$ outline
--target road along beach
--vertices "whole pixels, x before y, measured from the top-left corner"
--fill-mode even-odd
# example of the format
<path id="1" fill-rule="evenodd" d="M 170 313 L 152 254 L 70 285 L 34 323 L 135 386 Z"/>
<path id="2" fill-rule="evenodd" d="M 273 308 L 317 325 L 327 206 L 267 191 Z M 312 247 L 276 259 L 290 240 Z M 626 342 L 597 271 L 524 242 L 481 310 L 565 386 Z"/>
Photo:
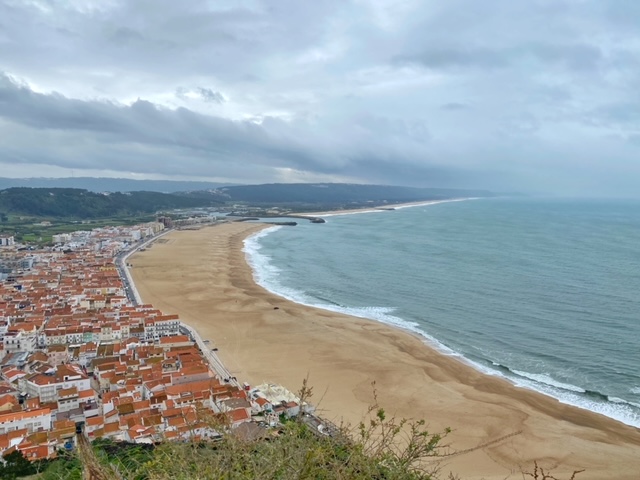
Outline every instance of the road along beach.
<path id="1" fill-rule="evenodd" d="M 219 350 L 218 354 L 232 374 L 240 380 L 256 384 L 266 381 L 280 383 L 292 390 L 297 390 L 306 376 L 314 387 L 314 401 L 327 418 L 356 424 L 373 400 L 372 381 L 376 383 L 379 402 L 389 412 L 399 416 L 426 419 L 434 432 L 450 426 L 454 431 L 448 439 L 456 451 L 487 445 L 468 453 L 448 458 L 443 469 L 459 473 L 463 479 L 489 479 L 522 478 L 519 468 L 532 469 L 534 459 L 546 468 L 558 465 L 555 471 L 559 479 L 576 469 L 587 469 L 577 479 L 636 479 L 640 470 L 640 431 L 600 415 L 568 406 L 538 393 L 515 387 L 501 379 L 485 375 L 456 359 L 433 350 L 416 336 L 380 323 L 295 304 L 270 293 L 255 283 L 242 251 L 244 238 L 265 227 L 246 223 L 230 223 L 193 231 L 174 231 L 163 237 L 166 241 L 130 258 L 132 276 L 142 299 L 167 313 L 176 313 Z"/>

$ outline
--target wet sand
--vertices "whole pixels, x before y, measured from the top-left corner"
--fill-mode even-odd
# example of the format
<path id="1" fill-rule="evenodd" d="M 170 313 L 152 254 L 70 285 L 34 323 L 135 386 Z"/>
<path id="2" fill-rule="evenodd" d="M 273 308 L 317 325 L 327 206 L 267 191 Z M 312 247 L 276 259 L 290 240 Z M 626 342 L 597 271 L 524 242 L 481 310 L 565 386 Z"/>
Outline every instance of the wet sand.
<path id="1" fill-rule="evenodd" d="M 314 390 L 313 401 L 326 418 L 356 424 L 373 400 L 374 380 L 380 406 L 400 417 L 425 418 L 433 432 L 449 427 L 454 430 L 447 440 L 458 451 L 484 446 L 446 459 L 443 470 L 456 472 L 464 479 L 522 479 L 521 469 L 532 470 L 534 459 L 546 469 L 555 467 L 554 476 L 567 480 L 573 470 L 586 469 L 576 480 L 640 479 L 640 431 L 600 415 L 565 405 L 543 395 L 514 386 L 501 379 L 483 374 L 452 357 L 444 355 L 429 347 L 417 336 L 376 322 L 295 304 L 270 293 L 255 283 L 242 251 L 243 239 L 264 227 L 255 224 L 230 223 L 191 231 L 171 232 L 145 252 L 139 252 L 130 258 L 131 272 L 142 299 L 167 313 L 176 313 L 219 349 L 219 355 L 234 376 L 253 385 L 267 381 L 281 384 L 296 392 L 307 375 Z"/>

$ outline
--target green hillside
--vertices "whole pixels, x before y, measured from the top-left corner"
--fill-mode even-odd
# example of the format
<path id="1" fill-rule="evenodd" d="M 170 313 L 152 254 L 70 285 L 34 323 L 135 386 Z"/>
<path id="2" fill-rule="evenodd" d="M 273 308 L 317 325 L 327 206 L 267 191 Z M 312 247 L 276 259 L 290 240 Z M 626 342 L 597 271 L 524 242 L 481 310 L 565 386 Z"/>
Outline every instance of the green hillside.
<path id="1" fill-rule="evenodd" d="M 62 188 L 35 188 L 17 187 L 0 191 L 0 215 L 23 215 L 36 217 L 64 219 L 91 219 L 120 216 L 132 216 L 144 214 L 151 214 L 159 210 L 168 209 L 213 206 L 219 203 L 214 196 L 196 198 L 153 192 L 136 192 L 101 194 L 82 189 Z"/>
<path id="2" fill-rule="evenodd" d="M 256 206 L 275 206 L 284 207 L 299 211 L 328 210 L 347 208 L 356 208 L 422 201 L 469 197 L 484 197 L 495 196 L 491 192 L 483 190 L 471 190 L 405 187 L 401 186 L 320 183 L 318 184 L 271 184 L 232 186 L 211 190 L 182 193 L 190 198 L 225 200 L 229 204 L 244 204 Z"/>
<path id="3" fill-rule="evenodd" d="M 202 207 L 214 207 L 242 204 L 258 206 L 280 206 L 299 211 L 325 209 L 353 208 L 419 201 L 466 197 L 482 197 L 491 196 L 491 192 L 483 191 L 404 187 L 394 186 L 322 183 L 324 184 L 272 184 L 226 187 L 215 189 L 169 194 L 147 191 L 97 193 L 85 189 L 67 188 L 42 188 L 16 187 L 0 190 L 0 219 L 17 215 L 41 218 L 80 220 L 147 215 L 163 210 Z"/>

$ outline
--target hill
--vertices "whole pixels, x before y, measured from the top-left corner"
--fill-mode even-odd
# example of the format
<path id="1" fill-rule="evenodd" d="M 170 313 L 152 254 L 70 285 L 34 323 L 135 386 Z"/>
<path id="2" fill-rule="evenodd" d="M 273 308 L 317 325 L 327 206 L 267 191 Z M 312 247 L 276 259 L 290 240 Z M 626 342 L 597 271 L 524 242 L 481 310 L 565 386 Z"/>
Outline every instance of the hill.
<path id="1" fill-rule="evenodd" d="M 229 186 L 221 188 L 168 194 L 148 191 L 97 193 L 85 189 L 65 188 L 39 188 L 17 187 L 0 190 L 0 216 L 19 215 L 60 219 L 90 219 L 151 214 L 163 210 L 204 207 L 222 207 L 240 204 L 261 207 L 277 206 L 293 211 L 332 210 L 344 208 L 359 208 L 399 203 L 466 197 L 491 196 L 491 192 L 483 191 L 420 188 L 392 186 L 322 183 L 324 184 L 272 184 L 245 186 Z"/>
<path id="2" fill-rule="evenodd" d="M 20 187 L 0 190 L 0 213 L 4 215 L 25 215 L 39 217 L 86 219 L 149 214 L 165 209 L 202 207 L 219 204 L 214 196 L 207 198 L 196 198 L 153 192 L 137 192 L 100 194 L 81 189 L 61 188 L 29 188 Z"/>
<path id="3" fill-rule="evenodd" d="M 44 188 L 67 188 L 84 189 L 94 192 L 123 192 L 148 191 L 170 193 L 189 191 L 214 189 L 230 185 L 227 184 L 196 181 L 147 180 L 138 180 L 122 178 L 90 177 L 55 178 L 0 178 L 0 190 L 15 187 Z"/>
<path id="4" fill-rule="evenodd" d="M 245 203 L 255 205 L 262 205 L 285 206 L 296 209 L 323 209 L 356 208 L 368 206 L 465 197 L 482 197 L 493 196 L 492 192 L 481 190 L 465 190 L 376 185 L 320 183 L 313 184 L 274 184 L 229 186 L 210 191 L 190 192 L 184 195 L 194 198 L 206 198 L 212 196 L 223 199 L 231 203 Z"/>

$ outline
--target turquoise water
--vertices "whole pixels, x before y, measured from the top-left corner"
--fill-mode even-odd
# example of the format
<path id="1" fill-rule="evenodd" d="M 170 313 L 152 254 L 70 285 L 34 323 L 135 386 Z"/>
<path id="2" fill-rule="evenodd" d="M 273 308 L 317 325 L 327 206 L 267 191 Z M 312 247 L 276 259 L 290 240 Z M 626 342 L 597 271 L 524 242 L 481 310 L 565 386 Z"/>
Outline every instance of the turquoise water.
<path id="1" fill-rule="evenodd" d="M 257 281 L 270 290 L 294 301 L 381 321 L 416 331 L 447 354 L 458 355 L 488 374 L 504 376 L 517 385 L 546 393 L 561 401 L 607 415 L 628 424 L 640 427 L 640 202 L 506 199 L 482 199 L 414 207 L 391 211 L 326 217 L 327 223 L 271 228 L 246 241 L 245 250 Z"/>

